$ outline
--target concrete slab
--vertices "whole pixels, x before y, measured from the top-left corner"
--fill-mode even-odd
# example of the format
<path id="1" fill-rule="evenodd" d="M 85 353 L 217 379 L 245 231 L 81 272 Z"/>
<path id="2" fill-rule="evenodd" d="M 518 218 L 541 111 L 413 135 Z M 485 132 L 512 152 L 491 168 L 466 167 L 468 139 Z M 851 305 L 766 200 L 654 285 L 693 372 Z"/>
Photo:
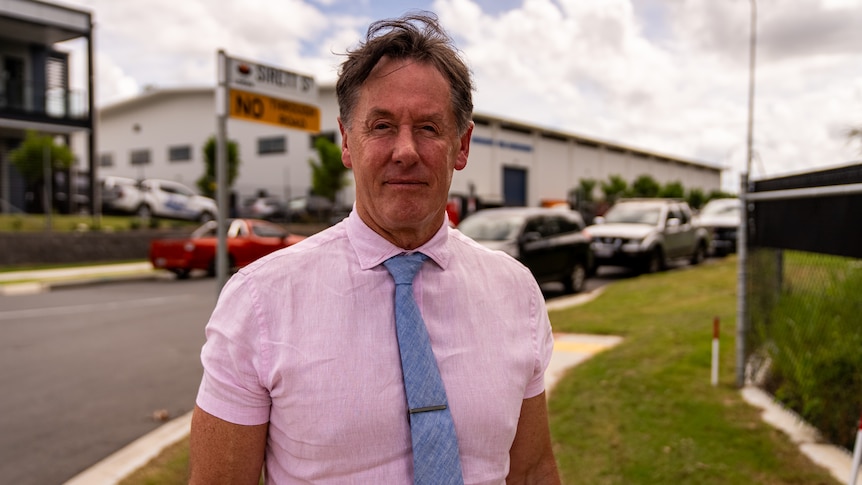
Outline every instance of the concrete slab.
<path id="1" fill-rule="evenodd" d="M 554 351 L 548 368 L 545 374 L 546 394 L 550 395 L 556 382 L 572 367 L 588 359 L 594 355 L 618 344 L 623 338 L 616 336 L 605 336 L 578 334 L 555 334 Z"/>
<path id="2" fill-rule="evenodd" d="M 764 421 L 784 432 L 791 440 L 799 446 L 800 450 L 814 462 L 829 471 L 832 476 L 842 483 L 850 483 L 852 468 L 852 456 L 850 452 L 839 447 L 823 442 L 817 430 L 804 421 L 795 413 L 785 408 L 774 400 L 770 395 L 757 387 L 747 386 L 741 392 L 744 399 L 749 403 L 763 410 L 762 417 Z M 862 483 L 862 472 L 860 472 L 855 483 Z"/>

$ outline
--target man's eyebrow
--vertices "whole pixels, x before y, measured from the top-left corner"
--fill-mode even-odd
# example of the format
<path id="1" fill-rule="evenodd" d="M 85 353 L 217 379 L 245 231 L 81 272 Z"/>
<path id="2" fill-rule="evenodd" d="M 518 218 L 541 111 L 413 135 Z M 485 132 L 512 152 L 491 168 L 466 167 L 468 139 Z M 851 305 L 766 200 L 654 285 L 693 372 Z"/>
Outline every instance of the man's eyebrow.
<path id="1" fill-rule="evenodd" d="M 421 115 L 415 118 L 421 121 L 419 123 L 428 121 L 442 125 L 445 119 L 445 116 L 439 113 L 429 113 L 431 114 Z M 391 118 L 395 116 L 393 112 L 387 109 L 381 108 L 372 108 L 368 113 L 368 118 L 371 119 L 380 117 L 387 118 Z"/>

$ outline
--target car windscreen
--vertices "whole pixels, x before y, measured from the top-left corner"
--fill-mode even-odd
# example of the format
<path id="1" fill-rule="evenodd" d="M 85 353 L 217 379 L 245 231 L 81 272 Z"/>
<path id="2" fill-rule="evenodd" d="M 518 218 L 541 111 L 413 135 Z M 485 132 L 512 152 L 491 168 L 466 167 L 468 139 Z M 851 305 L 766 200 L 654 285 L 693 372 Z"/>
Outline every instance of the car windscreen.
<path id="1" fill-rule="evenodd" d="M 646 205 L 648 206 L 629 204 L 623 204 L 612 207 L 605 215 L 605 222 L 610 223 L 632 223 L 639 224 L 658 225 L 661 213 L 660 207 L 652 205 Z"/>
<path id="2" fill-rule="evenodd" d="M 486 241 L 501 241 L 515 239 L 517 236 L 523 223 L 523 217 L 512 215 L 487 215 L 475 214 L 463 220 L 459 225 L 458 228 L 462 233 L 475 240 Z"/>
<path id="3" fill-rule="evenodd" d="M 727 204 L 707 204 L 702 210 L 700 215 L 725 216 L 739 216 L 741 209 L 740 205 L 735 203 L 729 203 Z"/>

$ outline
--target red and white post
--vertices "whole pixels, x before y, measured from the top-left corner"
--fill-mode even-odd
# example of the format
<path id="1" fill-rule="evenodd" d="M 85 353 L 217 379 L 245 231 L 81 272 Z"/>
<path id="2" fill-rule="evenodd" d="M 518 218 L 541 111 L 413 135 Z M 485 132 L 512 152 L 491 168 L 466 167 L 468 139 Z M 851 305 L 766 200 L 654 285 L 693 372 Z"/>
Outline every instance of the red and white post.
<path id="1" fill-rule="evenodd" d="M 712 351 L 711 380 L 712 386 L 717 386 L 718 382 L 719 353 L 719 317 L 715 316 L 713 323 L 713 330 Z"/>
<path id="2" fill-rule="evenodd" d="M 860 461 L 862 461 L 862 416 L 860 416 L 859 425 L 857 431 L 857 433 L 852 461 L 852 469 L 848 484 L 851 485 L 856 485 L 860 467 Z"/>

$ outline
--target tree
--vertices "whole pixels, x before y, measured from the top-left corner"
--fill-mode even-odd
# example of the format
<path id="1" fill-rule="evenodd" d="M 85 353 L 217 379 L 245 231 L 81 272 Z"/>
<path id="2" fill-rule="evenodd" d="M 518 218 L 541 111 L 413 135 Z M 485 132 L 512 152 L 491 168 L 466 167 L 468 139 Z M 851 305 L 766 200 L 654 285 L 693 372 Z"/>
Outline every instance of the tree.
<path id="1" fill-rule="evenodd" d="M 738 197 L 734 194 L 729 193 L 721 190 L 711 190 L 707 197 L 707 201 L 715 199 L 730 198 Z"/>
<path id="2" fill-rule="evenodd" d="M 684 198 L 685 192 L 683 185 L 680 181 L 673 181 L 667 183 L 660 189 L 659 194 L 660 197 L 680 199 Z"/>
<path id="3" fill-rule="evenodd" d="M 214 197 L 217 188 L 216 181 L 216 167 L 217 145 L 215 136 L 211 136 L 204 144 L 203 149 L 205 168 L 205 172 L 203 176 L 197 180 L 197 185 L 202 194 L 209 197 Z M 227 157 L 227 182 L 229 190 L 239 173 L 239 166 L 241 162 L 238 157 L 239 150 L 237 142 L 232 141 L 227 141 L 226 145 Z"/>
<path id="4" fill-rule="evenodd" d="M 336 194 L 343 188 L 347 186 L 349 182 L 346 176 L 348 169 L 342 162 L 340 147 L 325 137 L 316 137 L 314 144 L 319 160 L 309 159 L 309 164 L 312 171 L 312 190 L 314 194 L 325 197 L 335 203 Z"/>
<path id="5" fill-rule="evenodd" d="M 605 197 L 606 202 L 611 205 L 628 190 L 628 183 L 619 175 L 610 175 L 607 182 L 601 182 L 601 189 Z"/>
<path id="6" fill-rule="evenodd" d="M 645 197 L 650 198 L 659 196 L 660 187 L 659 183 L 651 176 L 646 174 L 638 176 L 632 184 L 631 194 L 635 197 Z"/>
<path id="7" fill-rule="evenodd" d="M 22 144 L 8 155 L 11 162 L 32 188 L 44 180 L 45 156 L 47 152 L 49 159 L 49 166 L 52 170 L 67 170 L 73 165 L 74 155 L 68 146 L 55 144 L 52 135 L 41 135 L 34 131 L 28 131 Z"/>
<path id="8" fill-rule="evenodd" d="M 699 188 L 694 188 L 689 191 L 687 198 L 687 201 L 691 208 L 695 209 L 699 209 L 703 206 L 706 201 L 706 197 L 703 190 Z"/>
<path id="9" fill-rule="evenodd" d="M 851 141 L 855 139 L 859 141 L 860 153 L 862 153 L 862 126 L 849 129 L 846 134 L 847 138 Z"/>
<path id="10" fill-rule="evenodd" d="M 593 202 L 593 192 L 598 182 L 594 179 L 581 179 L 579 182 L 579 192 L 581 200 L 585 202 Z"/>
<path id="11" fill-rule="evenodd" d="M 24 177 L 28 192 L 35 195 L 28 210 L 49 213 L 53 210 L 53 194 L 46 194 L 46 179 L 51 180 L 53 174 L 57 171 L 66 171 L 70 169 L 74 161 L 74 155 L 67 145 L 55 144 L 54 137 L 50 135 L 41 135 L 34 131 L 27 131 L 24 140 L 19 147 L 9 153 L 9 159 L 18 172 Z M 45 174 L 46 164 L 50 172 Z"/>

